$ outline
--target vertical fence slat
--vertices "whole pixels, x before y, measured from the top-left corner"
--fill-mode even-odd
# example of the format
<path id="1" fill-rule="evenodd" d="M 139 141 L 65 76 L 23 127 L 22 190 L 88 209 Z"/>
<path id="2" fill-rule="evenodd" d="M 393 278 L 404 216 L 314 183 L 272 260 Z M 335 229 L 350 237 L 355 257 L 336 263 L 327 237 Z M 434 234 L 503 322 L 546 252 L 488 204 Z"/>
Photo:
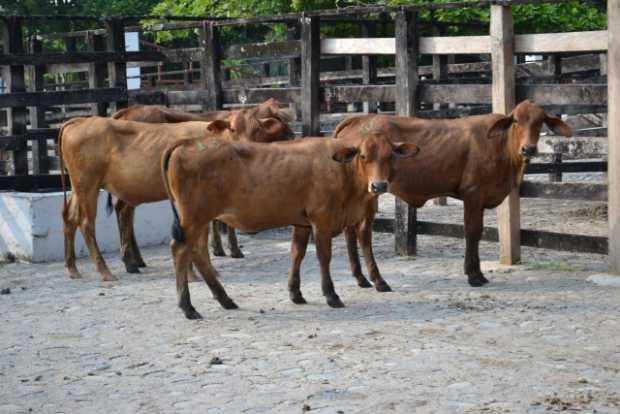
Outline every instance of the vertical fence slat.
<path id="1" fill-rule="evenodd" d="M 22 19 L 17 17 L 10 17 L 5 20 L 4 32 L 3 35 L 6 53 L 15 54 L 24 54 Z M 28 114 L 28 109 L 24 107 L 7 108 L 7 123 L 9 135 L 26 133 Z M 7 93 L 26 92 L 24 65 L 9 66 L 7 73 L 8 77 L 6 81 L 7 85 Z M 16 175 L 28 174 L 27 141 L 19 142 L 19 147 L 12 152 L 12 165 L 10 173 Z"/>
<path id="2" fill-rule="evenodd" d="M 320 103 L 319 98 L 320 76 L 320 21 L 318 17 L 303 17 L 300 19 L 301 29 L 301 51 L 302 73 L 301 101 L 302 123 L 302 132 L 303 136 L 316 136 L 320 135 Z"/>
<path id="3" fill-rule="evenodd" d="M 609 245 L 609 262 L 610 272 L 620 275 L 620 0 L 608 0 L 608 53 L 607 58 L 608 100 L 608 197 Z"/>
<path id="4" fill-rule="evenodd" d="M 364 85 L 371 85 L 377 83 L 377 57 L 374 55 L 362 55 L 362 81 Z M 371 21 L 363 24 L 362 29 L 362 33 L 364 37 L 375 37 L 377 29 L 376 22 Z M 377 113 L 377 102 L 364 101 L 363 104 L 363 111 L 366 113 Z"/>
<path id="5" fill-rule="evenodd" d="M 124 22 L 119 19 L 110 19 L 106 20 L 107 38 L 107 47 L 108 51 L 113 51 L 126 53 L 125 42 Z M 108 64 L 108 77 L 110 87 L 120 88 L 126 90 L 127 86 L 126 61 L 117 61 Z M 117 111 L 120 109 L 127 107 L 128 102 L 125 100 L 121 101 L 113 102 L 113 111 Z"/>
<path id="6" fill-rule="evenodd" d="M 49 171 L 47 152 L 47 141 L 44 137 L 31 141 L 32 161 L 32 174 L 47 174 Z M 31 91 L 43 91 L 43 77 L 46 69 L 45 65 L 37 65 L 31 66 L 30 75 Z M 30 123 L 32 129 L 43 128 L 47 127 L 45 120 L 45 107 L 30 107 Z M 42 42 L 34 36 L 30 41 L 30 54 L 40 54 L 42 51 Z"/>
<path id="7" fill-rule="evenodd" d="M 200 39 L 202 50 L 203 48 L 201 67 L 201 87 L 207 91 L 207 95 L 206 102 L 203 102 L 203 111 L 214 111 L 222 108 L 221 67 L 220 68 L 221 54 L 218 29 L 212 21 L 203 21 L 200 31 Z"/>
<path id="8" fill-rule="evenodd" d="M 395 26 L 396 68 L 396 111 L 399 116 L 414 116 L 418 102 L 417 97 L 417 87 L 418 83 L 417 64 L 419 45 L 417 14 L 412 12 L 400 11 L 396 16 Z M 416 220 L 416 210 L 397 197 L 395 204 L 395 249 L 397 254 L 406 256 L 416 254 Z"/>
<path id="9" fill-rule="evenodd" d="M 291 58 L 288 62 L 288 79 L 289 87 L 295 87 L 300 86 L 301 72 L 301 58 Z M 294 23 L 289 23 L 287 27 L 287 36 L 288 40 L 300 40 L 300 27 L 299 23 Z M 295 103 L 290 103 L 290 110 L 293 115 L 295 120 L 299 119 L 298 118 L 298 114 L 299 108 Z"/>
<path id="10" fill-rule="evenodd" d="M 510 6 L 492 5 L 490 30 L 492 59 L 492 106 L 494 112 L 506 114 L 511 112 L 515 104 L 514 40 L 513 20 Z M 505 264 L 514 264 L 520 262 L 520 205 L 519 192 L 518 188 L 511 192 L 497 209 L 499 242 L 500 242 L 500 263 Z"/>
<path id="11" fill-rule="evenodd" d="M 89 88 L 95 89 L 96 88 L 100 88 L 105 86 L 105 80 L 107 73 L 107 68 L 105 63 L 93 62 L 88 65 L 88 76 Z M 95 35 L 93 31 L 88 31 L 86 38 L 88 51 L 105 51 L 106 49 L 105 38 L 101 35 Z M 107 116 L 107 103 L 93 103 L 91 106 L 92 115 L 97 116 Z"/>
<path id="12" fill-rule="evenodd" d="M 444 55 L 432 55 L 432 72 L 433 80 L 438 82 L 446 80 L 448 76 L 448 68 L 447 64 L 448 60 L 448 56 Z M 432 200 L 434 205 L 445 206 L 447 205 L 447 197 L 438 197 Z M 433 104 L 433 109 L 438 110 L 444 107 L 449 106 L 444 103 L 438 102 Z"/>

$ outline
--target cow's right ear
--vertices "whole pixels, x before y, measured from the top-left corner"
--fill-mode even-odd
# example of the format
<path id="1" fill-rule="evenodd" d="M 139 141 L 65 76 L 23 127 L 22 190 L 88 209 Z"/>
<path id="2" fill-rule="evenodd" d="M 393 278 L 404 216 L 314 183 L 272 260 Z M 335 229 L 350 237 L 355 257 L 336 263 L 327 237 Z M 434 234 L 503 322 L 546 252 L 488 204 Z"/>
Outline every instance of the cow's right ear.
<path id="1" fill-rule="evenodd" d="M 492 138 L 505 132 L 508 130 L 514 121 L 514 116 L 511 114 L 502 118 L 501 118 L 495 122 L 489 130 L 487 134 L 487 138 Z"/>
<path id="2" fill-rule="evenodd" d="M 223 120 L 217 120 L 210 122 L 208 126 L 207 125 L 207 130 L 211 133 L 216 135 L 219 134 L 223 133 L 226 129 L 231 129 L 231 125 L 229 121 Z"/>
<path id="3" fill-rule="evenodd" d="M 348 163 L 352 161 L 359 152 L 357 148 L 353 147 L 344 147 L 335 152 L 331 159 L 341 163 Z"/>

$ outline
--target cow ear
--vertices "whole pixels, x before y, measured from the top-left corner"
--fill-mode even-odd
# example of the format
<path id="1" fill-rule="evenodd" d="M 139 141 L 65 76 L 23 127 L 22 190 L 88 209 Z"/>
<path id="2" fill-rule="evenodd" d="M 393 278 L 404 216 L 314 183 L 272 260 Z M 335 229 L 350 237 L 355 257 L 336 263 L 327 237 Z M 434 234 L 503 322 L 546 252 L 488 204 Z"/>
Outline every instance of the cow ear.
<path id="1" fill-rule="evenodd" d="M 358 153 L 358 149 L 353 147 L 344 147 L 335 152 L 331 159 L 341 163 L 347 163 L 351 162 Z"/>
<path id="2" fill-rule="evenodd" d="M 514 116 L 511 114 L 502 118 L 501 118 L 495 122 L 489 130 L 487 134 L 487 138 L 492 138 L 505 132 L 508 130 L 514 121 Z"/>
<path id="3" fill-rule="evenodd" d="M 396 143 L 393 147 L 393 152 L 396 157 L 401 158 L 413 157 L 420 151 L 419 147 L 414 144 L 410 143 Z"/>
<path id="4" fill-rule="evenodd" d="M 281 125 L 281 121 L 276 118 L 272 117 L 268 117 L 270 118 L 263 118 L 258 120 L 262 128 L 269 133 L 277 132 L 277 128 Z"/>
<path id="5" fill-rule="evenodd" d="M 211 133 L 216 135 L 221 133 L 228 129 L 232 130 L 230 122 L 226 120 L 217 120 L 210 122 L 208 126 L 207 125 L 207 130 Z"/>
<path id="6" fill-rule="evenodd" d="M 559 118 L 545 115 L 544 123 L 556 134 L 561 135 L 567 137 L 571 137 L 572 133 L 571 128 Z"/>

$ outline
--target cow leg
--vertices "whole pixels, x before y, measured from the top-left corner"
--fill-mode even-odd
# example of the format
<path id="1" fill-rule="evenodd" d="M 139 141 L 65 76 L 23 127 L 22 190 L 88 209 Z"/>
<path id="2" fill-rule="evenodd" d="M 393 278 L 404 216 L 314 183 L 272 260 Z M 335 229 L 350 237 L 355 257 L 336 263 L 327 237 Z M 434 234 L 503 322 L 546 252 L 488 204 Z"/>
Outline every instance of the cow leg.
<path id="1" fill-rule="evenodd" d="M 291 268 L 288 279 L 288 283 L 289 295 L 292 302 L 296 304 L 305 304 L 307 303 L 300 290 L 300 266 L 305 255 L 309 239 L 311 232 L 311 228 L 295 226 L 293 231 L 293 235 L 291 247 L 291 254 L 292 258 L 291 263 Z"/>
<path id="2" fill-rule="evenodd" d="M 111 274 L 98 247 L 95 236 L 95 224 L 97 208 L 97 202 L 99 191 L 99 186 L 95 186 L 86 193 L 86 197 L 80 200 L 80 228 L 89 252 L 98 272 L 99 272 L 103 281 L 114 281 L 118 279 Z"/>
<path id="3" fill-rule="evenodd" d="M 212 229 L 211 244 L 213 251 L 214 256 L 226 256 L 225 252 L 222 245 L 220 233 L 218 224 L 220 223 L 216 220 L 213 220 L 211 223 Z"/>
<path id="4" fill-rule="evenodd" d="M 464 201 L 464 208 L 465 214 L 464 219 L 465 229 L 466 247 L 464 267 L 464 271 L 468 277 L 469 284 L 474 287 L 479 287 L 484 285 L 489 282 L 484 276 L 480 269 L 479 248 L 479 242 L 481 238 L 483 227 L 483 208 L 476 202 Z"/>
<path id="5" fill-rule="evenodd" d="M 120 236 L 120 243 L 121 257 L 128 273 L 140 273 L 138 264 L 134 255 L 134 251 L 132 247 L 133 223 L 134 207 L 129 205 L 120 199 L 116 203 L 115 208 Z"/>
<path id="6" fill-rule="evenodd" d="M 315 240 L 317 255 L 320 264 L 321 274 L 321 285 L 323 294 L 326 298 L 327 303 L 330 307 L 337 308 L 342 308 L 344 305 L 335 291 L 334 288 L 330 273 L 330 264 L 332 252 L 332 241 L 331 226 L 326 226 L 324 227 L 315 227 Z"/>
<path id="7" fill-rule="evenodd" d="M 375 260 L 372 248 L 372 226 L 373 218 L 364 220 L 357 226 L 357 233 L 363 253 L 369 275 L 371 280 L 374 284 L 376 290 L 380 292 L 389 292 L 393 290 L 382 277 L 377 264 Z"/>
<path id="8" fill-rule="evenodd" d="M 65 264 L 68 274 L 71 279 L 77 279 L 82 277 L 76 267 L 75 244 L 75 236 L 77 228 L 80 222 L 79 207 L 78 199 L 75 195 L 71 195 L 67 203 L 63 208 L 63 224 L 64 238 L 65 260 Z"/>
<path id="9" fill-rule="evenodd" d="M 211 291 L 214 297 L 224 309 L 237 309 L 238 307 L 234 301 L 228 296 L 224 288 L 218 280 L 218 272 L 214 269 L 210 260 L 208 249 L 192 249 L 192 260 L 201 275 Z M 206 248 L 208 237 L 208 224 L 204 231 L 200 233 L 202 239 L 200 243 L 200 247 L 205 246 Z"/>
<path id="10" fill-rule="evenodd" d="M 235 228 L 228 226 L 227 233 L 228 239 L 228 243 L 230 254 L 232 258 L 243 258 L 244 256 L 238 245 Z"/>
<path id="11" fill-rule="evenodd" d="M 353 276 L 357 280 L 358 286 L 364 288 L 369 288 L 373 285 L 367 280 L 363 274 L 361 269 L 361 265 L 358 252 L 357 241 L 357 236 L 354 227 L 350 226 L 344 230 L 345 236 L 347 249 L 350 266 Z"/>
<path id="12" fill-rule="evenodd" d="M 190 295 L 187 277 L 187 272 L 190 265 L 191 255 L 189 245 L 185 242 L 182 243 L 172 240 L 170 245 L 175 269 L 176 279 L 178 304 L 187 319 L 202 319 L 202 317 L 195 309 L 191 303 Z"/>

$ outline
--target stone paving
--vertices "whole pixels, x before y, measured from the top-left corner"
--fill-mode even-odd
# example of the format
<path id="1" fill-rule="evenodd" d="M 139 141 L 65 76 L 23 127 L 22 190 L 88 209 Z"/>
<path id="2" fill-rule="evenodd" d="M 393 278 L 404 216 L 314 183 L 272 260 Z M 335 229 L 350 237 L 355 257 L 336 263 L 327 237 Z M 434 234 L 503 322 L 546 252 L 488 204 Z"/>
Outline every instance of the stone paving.
<path id="1" fill-rule="evenodd" d="M 421 236 L 417 259 L 395 257 L 391 235 L 375 234 L 375 249 L 383 276 L 395 290 L 391 294 L 358 288 L 349 274 L 343 238 L 335 239 L 332 265 L 335 287 L 346 305 L 345 309 L 329 309 L 320 293 L 317 259 L 311 245 L 302 268 L 302 290 L 309 303 L 300 307 L 289 302 L 286 287 L 290 231 L 282 230 L 239 236 L 247 259 L 214 258 L 228 293 L 242 309 L 228 312 L 218 306 L 203 283 L 190 284 L 194 305 L 206 319 L 188 322 L 177 307 L 169 251 L 165 246 L 143 250 L 149 267 L 140 275 L 126 275 L 116 254 L 105 256 L 119 282 L 100 283 L 88 258 L 77 262 L 85 278 L 76 282 L 67 278 L 61 263 L 34 265 L 16 263 L 0 265 L 0 288 L 11 290 L 0 296 L 0 413 L 382 413 L 541 413 L 558 412 L 620 413 L 620 290 L 587 283 L 588 276 L 605 270 L 605 257 L 524 249 L 524 265 L 513 267 L 494 266 L 498 245 L 481 243 L 481 254 L 490 284 L 486 288 L 470 289 L 462 272 L 463 240 Z"/>

